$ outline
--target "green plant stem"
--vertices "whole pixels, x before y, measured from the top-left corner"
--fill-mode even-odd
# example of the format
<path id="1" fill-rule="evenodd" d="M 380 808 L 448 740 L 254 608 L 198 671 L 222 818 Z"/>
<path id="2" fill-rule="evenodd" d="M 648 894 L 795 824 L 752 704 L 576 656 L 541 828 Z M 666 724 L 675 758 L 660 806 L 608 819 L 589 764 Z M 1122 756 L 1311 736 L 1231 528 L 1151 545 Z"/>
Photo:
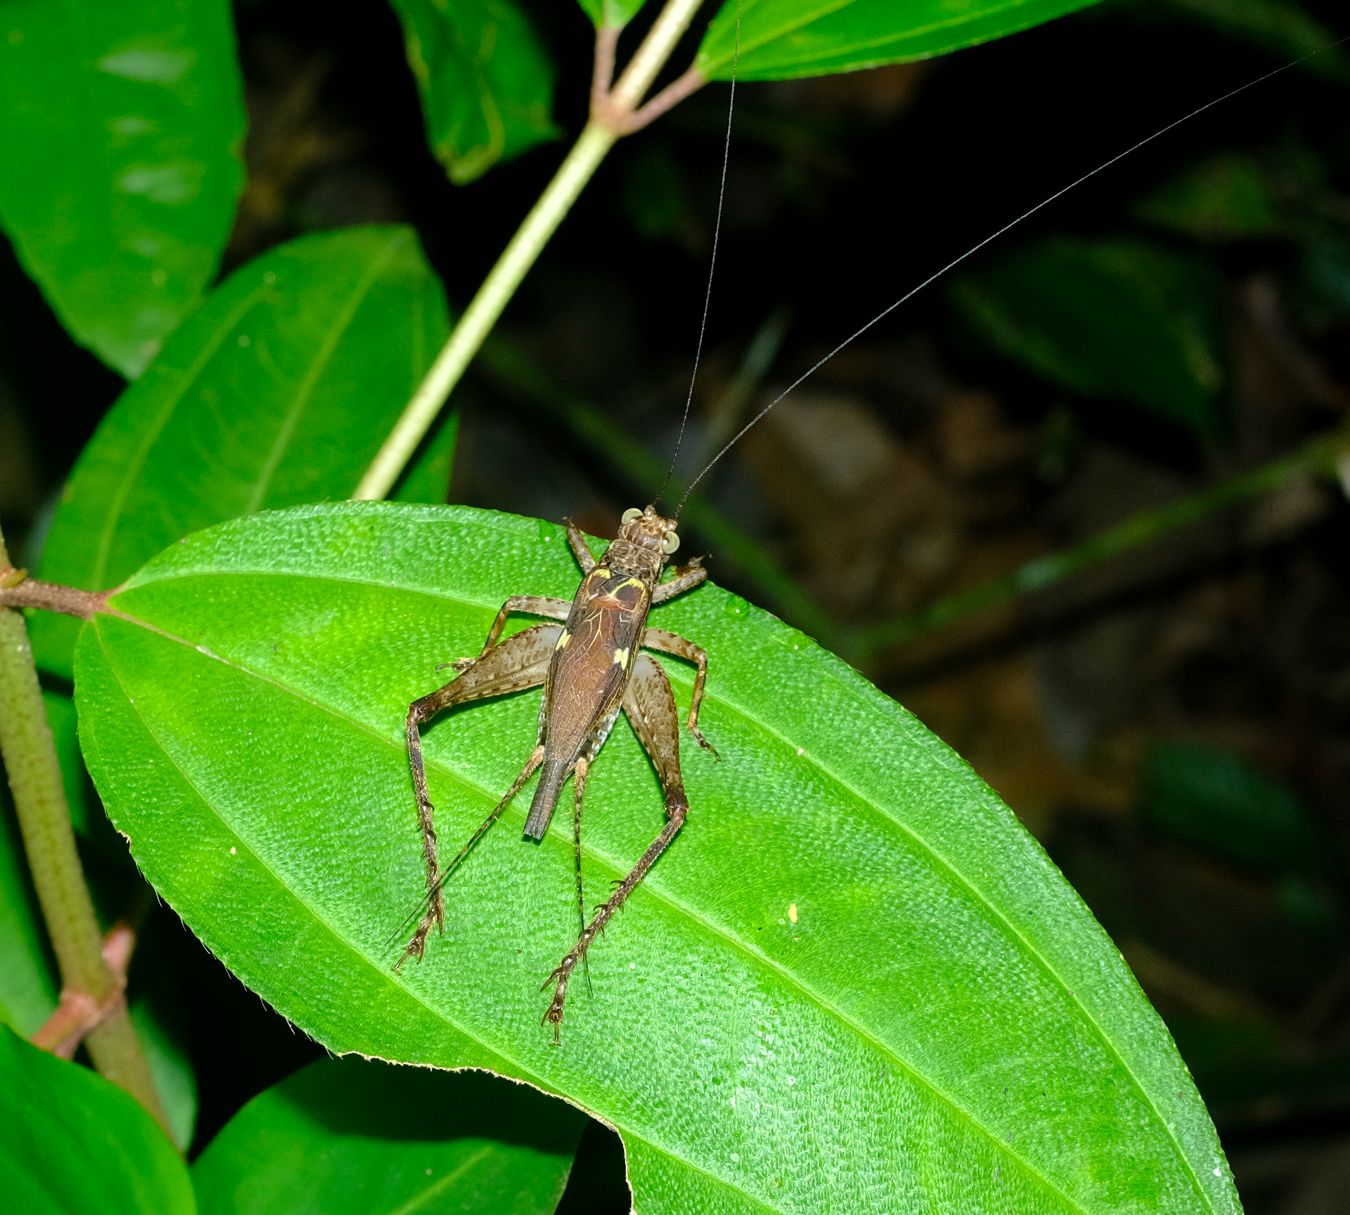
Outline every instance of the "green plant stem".
<path id="1" fill-rule="evenodd" d="M 447 342 L 355 490 L 355 499 L 375 499 L 387 496 L 469 364 L 525 276 L 614 143 L 630 129 L 627 121 L 670 55 L 703 0 L 669 0 L 615 86 L 593 110 L 591 118 L 555 175 L 526 217 L 455 326 Z"/>
<path id="2" fill-rule="evenodd" d="M 900 646 L 1021 595 L 1040 590 L 1094 565 L 1163 536 L 1246 499 L 1263 494 L 1310 473 L 1331 471 L 1350 443 L 1350 427 L 1342 426 L 1288 455 L 1190 497 L 1142 512 L 1065 550 L 1030 560 L 1008 574 L 950 594 L 905 617 L 861 630 L 848 640 L 848 654 L 854 661 L 867 662 L 886 649 Z"/>
<path id="3" fill-rule="evenodd" d="M 16 610 L 0 606 L 0 755 L 7 773 L 30 871 L 61 977 L 64 1000 L 73 995 L 106 1012 L 84 1039 L 97 1070 L 132 1094 L 167 1129 L 167 1122 L 146 1061 L 129 1019 L 120 981 L 104 960 L 102 936 L 78 856 L 68 808 L 23 616 Z M 0 575 L 11 569 L 3 537 L 0 533 Z"/>

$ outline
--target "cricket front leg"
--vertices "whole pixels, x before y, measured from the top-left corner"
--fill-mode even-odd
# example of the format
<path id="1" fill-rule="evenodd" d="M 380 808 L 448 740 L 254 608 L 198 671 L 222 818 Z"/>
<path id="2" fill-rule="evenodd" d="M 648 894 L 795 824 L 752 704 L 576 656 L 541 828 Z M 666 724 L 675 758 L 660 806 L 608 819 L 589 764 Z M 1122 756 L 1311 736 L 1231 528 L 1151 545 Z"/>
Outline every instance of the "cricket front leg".
<path id="1" fill-rule="evenodd" d="M 583 573 L 588 574 L 595 568 L 597 562 L 585 540 L 585 536 L 571 519 L 564 520 L 569 546 Z"/>
<path id="2" fill-rule="evenodd" d="M 526 689 L 543 683 L 561 629 L 560 625 L 538 625 L 520 632 L 470 663 L 455 680 L 410 704 L 405 723 L 408 756 L 421 827 L 428 891 L 426 909 L 410 942 L 396 966 L 396 971 L 409 956 L 422 957 L 427 936 L 433 925 L 443 932 L 444 912 L 434 819 L 434 808 L 429 797 L 420 728 L 442 710 L 460 704 Z M 536 755 L 503 801 L 470 841 L 471 846 L 537 766 L 543 751 L 536 746 Z"/>
<path id="3" fill-rule="evenodd" d="M 709 573 L 702 565 L 703 557 L 693 557 L 687 564 L 676 571 L 673 577 L 655 587 L 652 596 L 653 605 L 661 604 L 689 590 L 705 581 Z"/>
<path id="4" fill-rule="evenodd" d="M 696 675 L 687 722 L 687 727 L 702 747 L 721 759 L 716 750 L 703 736 L 698 726 L 698 717 L 705 686 L 708 663 L 707 653 L 703 648 L 677 634 L 659 628 L 647 627 L 641 641 L 642 646 L 686 660 L 696 665 Z"/>
<path id="5" fill-rule="evenodd" d="M 682 780 L 679 757 L 679 723 L 674 698 L 664 671 L 651 657 L 640 653 L 634 662 L 633 673 L 621 704 L 658 774 L 664 792 L 666 823 L 631 871 L 618 884 L 610 898 L 600 906 L 575 943 L 542 986 L 553 986 L 553 995 L 542 1022 L 553 1025 L 555 1043 L 559 1040 L 569 980 L 577 965 L 585 961 L 590 946 L 679 832 L 689 812 Z"/>

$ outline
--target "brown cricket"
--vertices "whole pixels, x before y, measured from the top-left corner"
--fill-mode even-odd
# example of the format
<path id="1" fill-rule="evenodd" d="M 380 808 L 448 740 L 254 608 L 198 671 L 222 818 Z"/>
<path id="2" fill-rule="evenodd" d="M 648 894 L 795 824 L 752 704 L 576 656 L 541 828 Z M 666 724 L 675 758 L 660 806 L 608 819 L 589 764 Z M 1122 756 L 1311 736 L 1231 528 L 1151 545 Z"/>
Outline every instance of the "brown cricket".
<path id="1" fill-rule="evenodd" d="M 571 975 L 597 936 L 678 833 L 689 810 L 681 774 L 677 707 L 665 671 L 643 649 L 669 654 L 695 664 L 697 672 L 686 725 L 702 748 L 713 750 L 697 727 L 707 671 L 707 652 L 682 636 L 646 624 L 649 609 L 702 583 L 708 574 L 697 557 L 663 583 L 659 577 L 679 543 L 675 522 L 649 506 L 624 512 L 617 536 L 597 561 L 577 526 L 566 520 L 568 542 L 584 575 L 573 600 L 527 595 L 510 596 L 499 610 L 478 658 L 456 661 L 457 678 L 411 704 L 406 719 L 408 753 L 421 824 L 428 891 L 427 906 L 395 970 L 409 957 L 422 957 L 431 928 L 444 929 L 443 883 L 536 771 L 541 771 L 523 833 L 537 841 L 545 836 L 564 782 L 572 775 L 574 795 L 573 825 L 580 935 L 543 985 L 554 991 L 543 1021 L 552 1024 L 557 1041 Z M 432 807 L 427 788 L 420 727 L 437 713 L 452 706 L 534 687 L 544 684 L 535 749 L 506 793 L 444 871 L 439 866 Z M 664 792 L 666 823 L 629 873 L 587 923 L 581 878 L 580 823 L 586 776 L 621 710 L 625 713 L 654 766 Z M 506 618 L 519 612 L 564 622 L 535 625 L 499 642 Z"/>

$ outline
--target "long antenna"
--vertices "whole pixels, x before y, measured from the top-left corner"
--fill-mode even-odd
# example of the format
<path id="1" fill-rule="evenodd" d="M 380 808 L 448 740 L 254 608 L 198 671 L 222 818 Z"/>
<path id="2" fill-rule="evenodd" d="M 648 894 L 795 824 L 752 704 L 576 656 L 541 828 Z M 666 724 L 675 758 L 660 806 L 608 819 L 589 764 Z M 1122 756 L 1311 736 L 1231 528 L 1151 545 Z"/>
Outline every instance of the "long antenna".
<path id="1" fill-rule="evenodd" d="M 978 252 L 1063 196 L 1147 145 L 1208 110 L 1291 69 L 1304 63 L 1318 54 L 1350 41 L 1350 35 L 1263 74 L 1199 106 L 1133 144 L 1040 201 L 984 238 L 912 288 L 835 346 L 761 409 L 731 437 L 688 484 L 675 512 L 678 517 L 691 492 L 727 452 L 785 398 L 838 354 L 901 306 Z"/>
<path id="2" fill-rule="evenodd" d="M 657 500 L 662 497 L 672 477 L 688 422 L 707 328 L 724 208 L 735 100 L 736 78 L 739 54 L 743 0 L 738 0 L 723 157 L 721 168 L 718 197 L 705 296 L 686 401 L 672 455 L 664 477 L 656 496 Z"/>

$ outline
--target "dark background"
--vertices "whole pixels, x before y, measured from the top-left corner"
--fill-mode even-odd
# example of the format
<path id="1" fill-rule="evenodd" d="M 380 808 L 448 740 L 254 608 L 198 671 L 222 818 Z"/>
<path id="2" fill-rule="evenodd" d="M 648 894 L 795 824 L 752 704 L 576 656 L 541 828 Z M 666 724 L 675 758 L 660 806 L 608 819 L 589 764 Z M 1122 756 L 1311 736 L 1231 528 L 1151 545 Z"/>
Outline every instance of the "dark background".
<path id="1" fill-rule="evenodd" d="M 1349 520 L 1342 488 L 1303 477 L 1032 596 L 992 596 L 987 611 L 899 646 L 871 644 L 869 629 L 1079 541 L 1138 511 L 1199 493 L 1343 426 L 1350 395 L 1350 146 L 1345 59 L 1332 51 L 1197 118 L 1055 204 L 874 329 L 811 379 L 699 487 L 821 610 L 819 633 L 965 755 L 1036 833 L 1119 945 L 1176 1038 L 1216 1119 L 1249 1213 L 1341 1211 L 1350 1173 L 1350 1006 L 1345 869 L 1350 742 Z M 1229 19 L 1267 19 L 1259 34 L 1225 22 L 1223 6 L 1121 2 L 929 63 L 817 80 L 739 86 L 720 267 L 682 467 L 695 471 L 722 434 L 892 300 L 1040 199 L 1181 114 L 1299 54 L 1298 20 L 1319 17 L 1335 35 L 1336 4 L 1232 6 Z M 567 513 L 598 534 L 657 488 L 615 454 L 621 437 L 667 460 L 686 392 L 712 235 L 727 89 L 715 85 L 615 150 L 507 311 L 491 349 L 456 395 L 463 417 L 450 499 L 556 519 Z M 557 163 L 564 144 L 537 149 L 466 188 L 452 188 L 429 153 L 396 19 L 382 4 L 241 3 L 237 18 L 250 102 L 249 183 L 225 269 L 296 233 L 366 221 L 411 221 L 460 309 Z M 1223 378 L 1204 426 L 1099 391 L 1080 393 L 990 337 L 961 291 L 996 281 L 1001 260 L 1061 237 L 1141 243 L 1200 274 Z M 10 520 L 37 522 L 121 382 L 69 342 L 6 248 L 0 255 L 0 508 Z M 317 1053 L 231 979 L 168 916 L 153 925 L 174 952 L 203 1083 L 199 1146 L 252 1094 Z M 1259 167 L 1273 210 L 1259 231 L 1239 231 L 1219 212 L 1209 233 L 1157 222 L 1145 201 L 1226 153 Z M 557 63 L 556 120 L 571 135 L 581 128 L 590 73 L 590 27 L 572 4 L 535 4 L 532 14 Z M 618 1142 L 596 1125 L 586 1135 L 566 1210 L 626 1210 Z M 714 578 L 773 608 L 774 594 L 713 551 Z M 574 433 L 577 402 L 595 410 L 616 441 L 588 443 Z M 771 350 L 764 367 L 743 367 L 757 339 Z M 1093 317 L 1096 301 L 1067 298 L 1063 306 Z"/>

